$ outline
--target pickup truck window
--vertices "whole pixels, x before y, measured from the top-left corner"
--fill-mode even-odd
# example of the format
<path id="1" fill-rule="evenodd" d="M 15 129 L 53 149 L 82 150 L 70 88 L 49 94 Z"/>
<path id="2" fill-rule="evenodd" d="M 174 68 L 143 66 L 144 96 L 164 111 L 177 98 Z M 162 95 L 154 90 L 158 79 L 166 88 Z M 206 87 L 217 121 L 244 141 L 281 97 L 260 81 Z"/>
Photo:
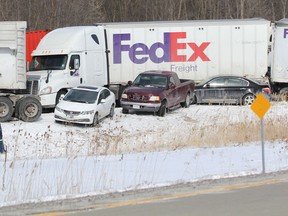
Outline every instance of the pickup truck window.
<path id="1" fill-rule="evenodd" d="M 149 87 L 149 86 L 153 87 L 166 88 L 167 84 L 167 77 L 165 76 L 149 74 L 142 74 L 144 75 L 140 75 L 137 77 L 132 85 L 135 86 L 144 86 Z"/>

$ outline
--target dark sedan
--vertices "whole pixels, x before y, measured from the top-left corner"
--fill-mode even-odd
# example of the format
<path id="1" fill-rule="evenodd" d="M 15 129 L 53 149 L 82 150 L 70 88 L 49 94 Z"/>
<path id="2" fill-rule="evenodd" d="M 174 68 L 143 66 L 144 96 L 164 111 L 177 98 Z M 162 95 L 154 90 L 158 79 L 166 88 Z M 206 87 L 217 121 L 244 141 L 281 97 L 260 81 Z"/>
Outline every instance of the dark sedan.
<path id="1" fill-rule="evenodd" d="M 268 84 L 261 83 L 253 80 L 242 77 L 236 76 L 217 76 L 204 81 L 195 86 L 195 99 L 194 103 L 199 103 L 222 104 L 232 104 L 251 105 L 255 98 L 258 93 L 263 93 L 268 96 L 270 93 L 270 89 Z"/>

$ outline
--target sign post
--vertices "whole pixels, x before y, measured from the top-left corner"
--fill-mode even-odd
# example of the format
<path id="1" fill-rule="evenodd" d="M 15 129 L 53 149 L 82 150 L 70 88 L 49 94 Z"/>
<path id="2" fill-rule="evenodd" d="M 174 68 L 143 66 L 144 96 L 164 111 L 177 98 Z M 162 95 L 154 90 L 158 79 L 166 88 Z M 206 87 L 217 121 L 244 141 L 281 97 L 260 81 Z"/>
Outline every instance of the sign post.
<path id="1" fill-rule="evenodd" d="M 264 140 L 264 129 L 263 118 L 266 113 L 269 109 L 271 105 L 269 101 L 266 99 L 264 95 L 260 93 L 261 94 L 258 94 L 255 100 L 250 107 L 260 119 L 261 133 L 261 138 L 262 156 L 262 173 L 265 173 L 265 157 Z"/>

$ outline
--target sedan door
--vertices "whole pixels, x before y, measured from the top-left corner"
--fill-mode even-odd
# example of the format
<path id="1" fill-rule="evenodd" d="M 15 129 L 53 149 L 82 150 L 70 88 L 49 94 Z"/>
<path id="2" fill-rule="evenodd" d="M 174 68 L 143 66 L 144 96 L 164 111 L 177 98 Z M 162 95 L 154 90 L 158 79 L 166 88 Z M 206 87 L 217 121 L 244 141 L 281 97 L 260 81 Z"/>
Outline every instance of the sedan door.
<path id="1" fill-rule="evenodd" d="M 228 77 L 225 83 L 225 103 L 237 103 L 241 102 L 243 96 L 244 96 L 247 91 L 249 83 L 248 81 L 241 78 L 233 77 L 229 78 Z"/>
<path id="2" fill-rule="evenodd" d="M 200 93 L 202 100 L 203 103 L 223 103 L 225 91 L 224 87 L 225 79 L 221 77 L 222 78 L 215 78 L 204 84 L 202 90 L 201 88 Z"/>

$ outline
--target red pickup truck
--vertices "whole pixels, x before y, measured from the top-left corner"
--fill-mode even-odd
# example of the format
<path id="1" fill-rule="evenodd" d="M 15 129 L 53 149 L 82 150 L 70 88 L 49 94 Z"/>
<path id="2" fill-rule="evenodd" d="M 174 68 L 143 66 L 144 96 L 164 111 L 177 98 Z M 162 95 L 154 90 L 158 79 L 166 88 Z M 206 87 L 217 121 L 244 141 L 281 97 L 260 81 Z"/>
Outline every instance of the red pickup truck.
<path id="1" fill-rule="evenodd" d="M 171 109 L 180 105 L 183 107 L 189 107 L 194 98 L 194 92 L 195 84 L 193 80 L 179 80 L 177 73 L 169 71 L 147 71 L 139 74 L 136 78 L 133 83 L 129 81 L 129 86 L 123 92 L 121 99 L 122 112 L 125 114 L 129 114 L 129 110 L 140 111 L 144 111 L 153 112 L 160 116 L 165 116 L 167 109 Z"/>

